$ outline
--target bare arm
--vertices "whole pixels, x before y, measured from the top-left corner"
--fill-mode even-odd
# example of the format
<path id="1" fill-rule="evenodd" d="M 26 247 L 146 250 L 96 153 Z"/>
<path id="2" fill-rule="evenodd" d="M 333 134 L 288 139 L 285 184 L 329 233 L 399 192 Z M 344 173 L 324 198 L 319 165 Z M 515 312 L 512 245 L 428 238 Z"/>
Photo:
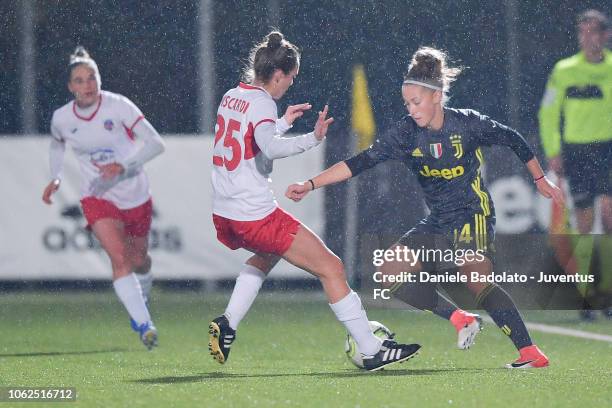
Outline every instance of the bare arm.
<path id="1" fill-rule="evenodd" d="M 564 202 L 564 197 L 562 191 L 544 175 L 544 173 L 536 157 L 534 157 L 525 164 L 532 177 L 540 194 L 547 198 L 551 198 L 557 203 L 562 205 Z"/>
<path id="2" fill-rule="evenodd" d="M 286 197 L 296 202 L 300 201 L 303 198 L 313 189 L 322 187 L 344 181 L 352 177 L 352 172 L 344 161 L 341 161 L 328 168 L 312 179 L 308 181 L 293 184 L 288 187 L 286 193 Z"/>
<path id="3" fill-rule="evenodd" d="M 383 162 L 389 159 L 396 158 L 396 154 L 399 150 L 393 141 L 383 137 L 376 139 L 374 144 L 367 149 L 346 160 L 338 162 L 315 177 L 305 182 L 296 183 L 288 187 L 285 196 L 294 201 L 299 201 L 310 191 L 314 189 L 337 183 L 358 175 L 362 172 L 375 166 L 379 163 Z"/>

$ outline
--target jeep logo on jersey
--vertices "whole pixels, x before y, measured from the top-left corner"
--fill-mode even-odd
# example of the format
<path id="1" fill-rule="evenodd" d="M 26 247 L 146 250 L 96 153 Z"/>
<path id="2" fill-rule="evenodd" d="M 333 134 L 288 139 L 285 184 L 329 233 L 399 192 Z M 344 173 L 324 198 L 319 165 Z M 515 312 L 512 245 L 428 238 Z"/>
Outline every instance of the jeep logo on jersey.
<path id="1" fill-rule="evenodd" d="M 463 155 L 463 151 L 461 141 L 461 135 L 457 134 L 450 135 L 450 139 L 451 143 L 455 150 L 454 155 L 454 157 L 458 159 L 462 157 Z"/>
<path id="2" fill-rule="evenodd" d="M 112 131 L 114 127 L 114 124 L 112 120 L 110 119 L 108 119 L 104 121 L 104 128 L 109 131 Z"/>
<path id="3" fill-rule="evenodd" d="M 437 159 L 439 159 L 442 155 L 442 144 L 440 143 L 436 143 L 434 144 L 430 144 L 430 152 L 433 157 Z"/>
<path id="4" fill-rule="evenodd" d="M 430 169 L 426 164 L 420 172 L 421 175 L 425 177 L 436 177 L 443 178 L 449 180 L 463 175 L 465 171 L 463 166 L 460 165 L 450 169 L 445 168 L 443 169 Z"/>

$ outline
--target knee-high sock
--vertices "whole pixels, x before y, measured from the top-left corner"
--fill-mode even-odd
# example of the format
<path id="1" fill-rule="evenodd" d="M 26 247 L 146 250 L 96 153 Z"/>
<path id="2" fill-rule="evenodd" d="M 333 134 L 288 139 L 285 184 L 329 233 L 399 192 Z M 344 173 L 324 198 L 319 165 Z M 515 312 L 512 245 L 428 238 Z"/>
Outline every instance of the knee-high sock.
<path id="1" fill-rule="evenodd" d="M 437 302 L 435 307 L 431 311 L 435 314 L 445 319 L 450 320 L 451 316 L 455 311 L 460 310 L 458 306 L 454 304 L 451 300 L 442 295 L 439 291 L 436 290 L 437 296 Z"/>
<path id="2" fill-rule="evenodd" d="M 257 268 L 251 265 L 245 264 L 237 279 L 229 302 L 224 314 L 228 319 L 231 328 L 236 330 L 240 322 L 244 317 L 252 305 L 267 275 Z"/>
<path id="3" fill-rule="evenodd" d="M 612 297 L 612 234 L 608 233 L 600 236 L 598 249 L 599 249 L 600 280 L 598 288 L 599 291 Z"/>
<path id="4" fill-rule="evenodd" d="M 352 290 L 348 295 L 339 301 L 329 305 L 340 322 L 342 322 L 346 329 L 355 340 L 359 351 L 365 355 L 374 355 L 381 349 L 381 342 L 371 331 L 366 313 L 362 306 L 359 296 Z"/>
<path id="5" fill-rule="evenodd" d="M 404 283 L 395 286 L 391 289 L 394 297 L 410 305 L 422 310 L 428 310 L 445 319 L 449 320 L 454 311 L 458 310 L 458 307 L 437 291 L 435 283 Z"/>
<path id="6" fill-rule="evenodd" d="M 477 296 L 476 302 L 483 307 L 502 331 L 505 334 L 509 337 L 518 350 L 533 344 L 528 331 L 520 314 L 513 301 L 510 297 L 502 288 L 495 284 L 490 284 Z"/>
<path id="7" fill-rule="evenodd" d="M 149 298 L 153 283 L 153 275 L 150 271 L 146 273 L 134 273 L 140 284 L 143 296 L 146 302 Z"/>
<path id="8" fill-rule="evenodd" d="M 592 258 L 595 241 L 594 236 L 590 234 L 580 234 L 573 237 L 574 247 L 574 255 L 578 268 L 578 273 L 582 275 L 587 275 L 590 273 L 591 265 L 593 260 Z M 585 282 L 580 282 L 576 284 L 576 286 L 579 292 L 583 297 L 587 297 L 594 289 L 592 284 Z"/>
<path id="9" fill-rule="evenodd" d="M 145 303 L 140 285 L 133 272 L 128 275 L 113 281 L 113 286 L 118 297 L 123 304 L 131 318 L 139 325 L 147 322 L 151 320 L 151 317 Z"/>

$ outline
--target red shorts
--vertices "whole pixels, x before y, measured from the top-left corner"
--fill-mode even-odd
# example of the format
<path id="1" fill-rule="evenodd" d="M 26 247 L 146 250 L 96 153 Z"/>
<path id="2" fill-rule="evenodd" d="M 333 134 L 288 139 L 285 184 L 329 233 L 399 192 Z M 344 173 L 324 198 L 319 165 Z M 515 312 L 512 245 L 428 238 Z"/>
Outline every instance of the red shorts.
<path id="1" fill-rule="evenodd" d="M 255 252 L 271 253 L 281 256 L 289 249 L 301 224 L 297 219 L 278 207 L 274 212 L 260 220 L 252 221 L 238 221 L 229 219 L 213 214 L 213 220 L 217 233 L 217 239 L 232 250 L 243 248 Z"/>
<path id="2" fill-rule="evenodd" d="M 81 204 L 84 215 L 88 223 L 88 228 L 94 225 L 98 220 L 106 218 L 116 219 L 123 222 L 125 232 L 128 236 L 143 237 L 148 235 L 150 230 L 152 219 L 152 200 L 150 199 L 142 205 L 134 208 L 122 210 L 116 207 L 112 202 L 92 197 L 86 197 L 81 200 Z"/>

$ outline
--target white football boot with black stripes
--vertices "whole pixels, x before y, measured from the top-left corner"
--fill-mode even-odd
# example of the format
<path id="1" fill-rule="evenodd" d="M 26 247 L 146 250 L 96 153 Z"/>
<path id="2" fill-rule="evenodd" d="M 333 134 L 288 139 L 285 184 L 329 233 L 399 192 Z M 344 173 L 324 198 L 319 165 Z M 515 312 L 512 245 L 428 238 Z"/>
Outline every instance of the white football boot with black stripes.
<path id="1" fill-rule="evenodd" d="M 376 371 L 395 363 L 401 363 L 417 355 L 418 351 L 421 347 L 419 344 L 399 344 L 392 340 L 386 340 L 383 341 L 380 351 L 372 356 L 361 355 L 365 369 L 369 371 Z"/>
<path id="2" fill-rule="evenodd" d="M 208 345 L 210 353 L 217 362 L 224 364 L 228 359 L 232 343 L 236 340 L 236 331 L 230 327 L 229 322 L 226 316 L 223 315 L 216 318 L 209 324 L 209 343 Z"/>

